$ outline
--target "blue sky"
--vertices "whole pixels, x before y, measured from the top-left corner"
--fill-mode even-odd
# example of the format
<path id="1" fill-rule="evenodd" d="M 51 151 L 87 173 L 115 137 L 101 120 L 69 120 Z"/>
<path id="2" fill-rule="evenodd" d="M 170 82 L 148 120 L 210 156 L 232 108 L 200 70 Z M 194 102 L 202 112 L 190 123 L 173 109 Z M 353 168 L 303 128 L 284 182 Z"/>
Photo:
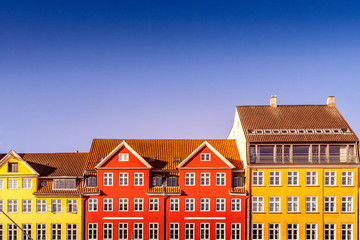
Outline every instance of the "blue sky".
<path id="1" fill-rule="evenodd" d="M 7 152 L 11 149 L 21 152 L 39 152 L 88 151 L 93 138 L 226 138 L 232 124 L 236 105 L 267 105 L 271 95 L 278 95 L 278 104 L 325 104 L 327 96 L 334 95 L 337 106 L 356 133 L 360 133 L 359 77 L 360 73 L 360 3 L 353 1 L 145 1 L 35 1 L 1 1 L 0 6 L 0 83 L 2 98 L 0 104 L 3 115 L 0 121 L 0 152 Z"/>

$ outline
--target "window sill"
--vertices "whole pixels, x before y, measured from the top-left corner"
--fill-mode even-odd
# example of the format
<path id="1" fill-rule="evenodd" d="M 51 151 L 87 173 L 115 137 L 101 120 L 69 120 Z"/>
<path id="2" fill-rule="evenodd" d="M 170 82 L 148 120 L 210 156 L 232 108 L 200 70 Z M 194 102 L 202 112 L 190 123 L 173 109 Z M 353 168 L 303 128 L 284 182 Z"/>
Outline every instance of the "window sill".
<path id="1" fill-rule="evenodd" d="M 301 187 L 301 185 L 287 185 L 287 187 Z"/>
<path id="2" fill-rule="evenodd" d="M 320 187 L 320 185 L 306 185 L 306 187 Z"/>
<path id="3" fill-rule="evenodd" d="M 269 212 L 269 214 L 282 214 L 282 212 Z"/>
<path id="4" fill-rule="evenodd" d="M 326 214 L 338 214 L 338 212 L 323 212 Z"/>
<path id="5" fill-rule="evenodd" d="M 289 214 L 300 214 L 302 212 L 286 212 Z"/>
<path id="6" fill-rule="evenodd" d="M 354 187 L 354 185 L 341 185 L 341 187 Z"/>
<path id="7" fill-rule="evenodd" d="M 265 212 L 251 212 L 254 214 L 265 214 Z"/>
<path id="8" fill-rule="evenodd" d="M 319 214 L 321 212 L 307 212 L 307 211 L 304 213 L 309 214 Z"/>
<path id="9" fill-rule="evenodd" d="M 343 212 L 342 210 L 341 214 L 355 214 L 355 212 Z"/>
<path id="10" fill-rule="evenodd" d="M 282 187 L 282 185 L 269 185 L 269 187 Z"/>
<path id="11" fill-rule="evenodd" d="M 265 187 L 265 185 L 252 185 L 252 187 Z"/>

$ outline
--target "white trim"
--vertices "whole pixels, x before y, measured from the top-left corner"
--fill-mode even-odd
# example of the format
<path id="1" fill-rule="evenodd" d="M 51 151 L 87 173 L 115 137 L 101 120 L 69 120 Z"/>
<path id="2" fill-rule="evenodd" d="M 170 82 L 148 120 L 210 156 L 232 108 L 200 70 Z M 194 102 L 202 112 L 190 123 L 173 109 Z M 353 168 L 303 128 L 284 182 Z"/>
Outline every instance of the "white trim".
<path id="1" fill-rule="evenodd" d="M 103 217 L 103 220 L 142 220 L 145 218 L 143 217 Z"/>
<path id="2" fill-rule="evenodd" d="M 184 220 L 226 220 L 226 217 L 184 217 Z"/>
<path id="3" fill-rule="evenodd" d="M 18 160 L 24 164 L 31 172 L 37 176 L 41 175 L 34 169 L 21 157 L 12 149 L 13 150 L 10 150 L 8 154 L 5 155 L 0 161 L 0 167 L 8 160 L 12 157 Z"/>

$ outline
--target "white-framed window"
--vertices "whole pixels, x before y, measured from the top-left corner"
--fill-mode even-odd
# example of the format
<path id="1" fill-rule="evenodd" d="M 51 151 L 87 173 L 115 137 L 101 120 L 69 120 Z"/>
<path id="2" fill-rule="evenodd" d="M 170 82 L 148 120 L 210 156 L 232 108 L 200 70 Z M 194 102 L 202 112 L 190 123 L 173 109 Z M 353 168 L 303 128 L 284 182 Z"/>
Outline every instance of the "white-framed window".
<path id="1" fill-rule="evenodd" d="M 336 171 L 325 171 L 324 176 L 324 183 L 325 181 L 324 185 L 327 186 L 336 186 Z"/>
<path id="2" fill-rule="evenodd" d="M 216 173 L 216 186 L 225 186 L 226 184 L 226 173 Z"/>
<path id="3" fill-rule="evenodd" d="M 42 223 L 40 224 L 36 224 L 36 240 L 46 240 L 46 224 Z"/>
<path id="4" fill-rule="evenodd" d="M 280 224 L 278 223 L 269 223 L 269 240 L 280 240 Z"/>
<path id="5" fill-rule="evenodd" d="M 264 184 L 264 172 L 262 171 L 253 171 L 252 174 L 252 186 L 263 186 Z"/>
<path id="6" fill-rule="evenodd" d="M 306 240 L 315 240 L 319 239 L 317 237 L 317 224 L 313 223 L 306 223 L 305 228 Z"/>
<path id="7" fill-rule="evenodd" d="M 4 179 L 2 178 L 0 178 L 0 189 L 3 189 L 4 187 Z"/>
<path id="8" fill-rule="evenodd" d="M 241 223 L 231 223 L 231 240 L 240 240 L 241 238 Z"/>
<path id="9" fill-rule="evenodd" d="M 299 198 L 298 197 L 290 196 L 288 197 L 287 198 L 287 212 L 298 212 L 299 210 L 299 201 L 298 203 Z"/>
<path id="10" fill-rule="evenodd" d="M 67 212 L 70 213 L 77 213 L 77 199 L 67 199 Z"/>
<path id="11" fill-rule="evenodd" d="M 210 161 L 211 157 L 210 158 L 211 154 L 209 153 L 201 153 L 200 156 L 200 161 Z"/>
<path id="12" fill-rule="evenodd" d="M 332 196 L 331 197 L 327 196 L 325 197 L 324 198 L 324 211 L 327 212 L 336 212 L 336 197 Z"/>
<path id="13" fill-rule="evenodd" d="M 10 178 L 8 180 L 8 189 L 18 189 L 18 179 Z"/>
<path id="14" fill-rule="evenodd" d="M 299 225 L 294 223 L 288 223 L 287 226 L 287 239 L 290 240 L 298 240 L 299 234 Z"/>
<path id="15" fill-rule="evenodd" d="M 202 173 L 204 172 L 200 173 L 200 185 L 203 186 L 210 186 L 210 173 Z"/>
<path id="16" fill-rule="evenodd" d="M 52 199 L 51 202 L 51 211 L 54 213 L 58 213 L 62 212 L 62 200 L 60 199 Z"/>
<path id="17" fill-rule="evenodd" d="M 129 154 L 127 153 L 119 153 L 118 157 L 119 161 L 129 161 Z"/>
<path id="18" fill-rule="evenodd" d="M 62 225 L 60 224 L 51 224 L 51 240 L 57 240 L 62 239 Z"/>
<path id="19" fill-rule="evenodd" d="M 119 223 L 118 226 L 118 240 L 128 240 L 128 223 Z"/>
<path id="20" fill-rule="evenodd" d="M 281 212 L 281 198 L 279 197 L 269 197 L 269 212 L 275 213 L 276 212 Z"/>
<path id="21" fill-rule="evenodd" d="M 133 226 L 133 234 L 134 240 L 142 240 L 143 238 L 143 223 L 134 223 Z"/>
<path id="22" fill-rule="evenodd" d="M 170 202 L 169 209 L 171 211 L 179 211 L 179 198 L 170 198 Z"/>
<path id="23" fill-rule="evenodd" d="M 22 212 L 25 213 L 31 213 L 32 211 L 32 200 L 28 199 L 24 199 L 23 201 L 22 199 Z"/>
<path id="24" fill-rule="evenodd" d="M 32 189 L 32 179 L 30 178 L 23 178 L 22 181 L 22 188 L 25 189 Z"/>
<path id="25" fill-rule="evenodd" d="M 269 171 L 269 185 L 272 186 L 280 186 L 281 184 L 281 172 L 279 171 Z"/>
<path id="26" fill-rule="evenodd" d="M 315 196 L 306 196 L 305 200 L 306 204 L 306 212 L 318 212 L 318 198 Z"/>
<path id="27" fill-rule="evenodd" d="M 185 223 L 185 240 L 193 240 L 195 239 L 194 224 L 195 223 Z"/>
<path id="28" fill-rule="evenodd" d="M 8 200 L 8 213 L 17 213 L 18 211 L 18 200 Z"/>
<path id="29" fill-rule="evenodd" d="M 288 171 L 287 174 L 287 185 L 290 186 L 298 186 L 299 184 L 299 179 L 298 181 L 299 173 L 298 171 Z"/>
<path id="30" fill-rule="evenodd" d="M 119 186 L 128 186 L 128 173 L 119 173 Z"/>
<path id="31" fill-rule="evenodd" d="M 195 199 L 193 198 L 185 198 L 185 211 L 195 211 Z"/>
<path id="32" fill-rule="evenodd" d="M 88 223 L 88 240 L 98 240 L 98 223 Z"/>
<path id="33" fill-rule="evenodd" d="M 324 226 L 324 239 L 335 240 L 336 238 L 336 224 L 330 223 L 325 223 Z"/>
<path id="34" fill-rule="evenodd" d="M 252 226 L 252 240 L 263 240 L 264 235 L 263 232 L 263 223 L 253 223 Z"/>
<path id="35" fill-rule="evenodd" d="M 134 211 L 143 211 L 143 198 L 134 198 Z"/>
<path id="36" fill-rule="evenodd" d="M 117 210 L 122 211 L 128 211 L 128 198 L 119 198 L 119 209 Z"/>
<path id="37" fill-rule="evenodd" d="M 169 240 L 179 240 L 179 223 L 170 223 L 169 226 Z"/>
<path id="38" fill-rule="evenodd" d="M 149 211 L 159 211 L 159 199 L 157 198 L 149 198 Z"/>
<path id="39" fill-rule="evenodd" d="M 252 199 L 252 211 L 255 212 L 264 212 L 264 197 L 260 196 L 253 196 Z"/>
<path id="40" fill-rule="evenodd" d="M 341 224 L 341 239 L 344 240 L 352 240 L 353 238 L 353 224 Z"/>
<path id="41" fill-rule="evenodd" d="M 18 163 L 16 162 L 9 162 L 8 165 L 8 172 L 14 173 L 18 172 Z"/>
<path id="42" fill-rule="evenodd" d="M 200 240 L 210 240 L 210 223 L 200 223 Z"/>
<path id="43" fill-rule="evenodd" d="M 306 171 L 306 185 L 309 186 L 317 186 L 318 184 L 318 172 L 316 171 Z"/>
<path id="44" fill-rule="evenodd" d="M 215 223 L 215 239 L 218 240 L 225 240 L 226 235 L 225 232 L 225 223 Z"/>
<path id="45" fill-rule="evenodd" d="M 3 239 L 4 233 L 3 224 L 0 224 L 0 239 Z"/>
<path id="46" fill-rule="evenodd" d="M 225 205 L 226 199 L 224 198 L 216 198 L 216 211 L 223 211 L 224 213 L 225 209 Z"/>
<path id="47" fill-rule="evenodd" d="M 37 213 L 46 213 L 47 211 L 46 199 L 37 199 L 36 202 L 36 209 Z"/>
<path id="48" fill-rule="evenodd" d="M 353 186 L 353 172 L 351 171 L 342 171 L 341 174 L 341 185 L 344 186 Z"/>
<path id="49" fill-rule="evenodd" d="M 241 199 L 239 198 L 232 198 L 231 201 L 231 211 L 239 211 L 237 212 L 241 211 Z"/>
<path id="50" fill-rule="evenodd" d="M 103 198 L 103 211 L 113 211 L 113 199 L 111 198 Z"/>
<path id="51" fill-rule="evenodd" d="M 98 199 L 94 198 L 90 198 L 89 200 L 88 198 L 88 210 L 89 212 L 93 212 L 98 211 Z"/>
<path id="52" fill-rule="evenodd" d="M 342 197 L 341 198 L 341 211 L 344 212 L 353 212 L 353 197 L 349 196 L 344 196 Z"/>
<path id="53" fill-rule="evenodd" d="M 158 223 L 149 223 L 149 240 L 158 240 Z"/>
<path id="54" fill-rule="evenodd" d="M 103 186 L 113 186 L 113 173 L 104 173 L 103 176 Z"/>
<path id="55" fill-rule="evenodd" d="M 77 224 L 67 224 L 67 230 L 66 234 L 67 232 L 66 236 L 67 234 L 67 240 L 77 240 Z"/>
<path id="56" fill-rule="evenodd" d="M 88 176 L 85 179 L 85 186 L 88 187 L 97 187 L 97 176 L 90 176 L 92 175 Z"/>
<path id="57" fill-rule="evenodd" d="M 144 173 L 134 173 L 134 186 L 143 186 L 144 184 Z"/>
<path id="58" fill-rule="evenodd" d="M 185 186 L 195 186 L 195 173 L 191 172 L 187 172 L 189 173 L 185 173 Z"/>
<path id="59" fill-rule="evenodd" d="M 23 233 L 22 234 L 22 240 L 28 240 L 32 239 L 32 224 L 22 224 Z"/>
<path id="60" fill-rule="evenodd" d="M 103 240 L 112 240 L 113 238 L 113 223 L 103 223 Z"/>
<path id="61" fill-rule="evenodd" d="M 8 240 L 15 240 L 19 239 L 17 237 L 17 226 L 14 224 L 8 224 Z"/>
<path id="62" fill-rule="evenodd" d="M 200 198 L 200 211 L 210 211 L 210 198 Z"/>
<path id="63" fill-rule="evenodd" d="M 76 179 L 54 179 L 53 184 L 53 189 L 70 189 L 75 190 L 77 188 Z"/>

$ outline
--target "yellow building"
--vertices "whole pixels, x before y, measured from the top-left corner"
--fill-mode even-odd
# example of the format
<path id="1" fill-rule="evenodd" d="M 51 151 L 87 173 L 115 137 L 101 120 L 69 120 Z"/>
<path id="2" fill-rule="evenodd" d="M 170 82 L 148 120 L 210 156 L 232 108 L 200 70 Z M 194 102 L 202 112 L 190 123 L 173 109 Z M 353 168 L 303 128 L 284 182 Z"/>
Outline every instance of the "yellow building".
<path id="1" fill-rule="evenodd" d="M 335 106 L 334 97 L 329 97 L 326 105 L 277 105 L 276 97 L 271 97 L 270 106 L 237 106 L 234 124 L 228 138 L 235 138 L 240 147 L 242 159 L 246 159 L 244 164 L 247 168 L 247 187 L 249 192 L 248 215 L 248 239 L 258 240 L 273 239 L 289 239 L 293 240 L 312 239 L 358 239 L 358 138 L 344 119 Z"/>

